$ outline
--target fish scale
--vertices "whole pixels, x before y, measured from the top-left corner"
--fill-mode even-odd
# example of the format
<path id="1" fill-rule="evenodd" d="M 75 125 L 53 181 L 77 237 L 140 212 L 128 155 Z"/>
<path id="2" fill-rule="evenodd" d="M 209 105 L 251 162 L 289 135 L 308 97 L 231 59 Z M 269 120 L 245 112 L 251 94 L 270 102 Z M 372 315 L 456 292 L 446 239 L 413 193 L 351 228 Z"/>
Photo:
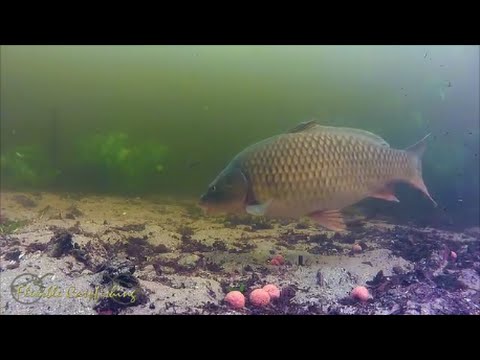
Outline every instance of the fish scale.
<path id="1" fill-rule="evenodd" d="M 366 196 L 375 189 L 390 181 L 393 177 L 398 178 L 409 177 L 398 170 L 407 168 L 408 159 L 397 154 L 398 150 L 393 149 L 339 133 L 328 135 L 317 133 L 302 133 L 284 134 L 277 137 L 268 144 L 252 153 L 246 155 L 244 170 L 249 174 L 254 197 L 259 202 L 265 202 L 273 198 L 280 202 L 291 203 L 297 200 L 304 204 L 297 204 L 298 212 L 306 212 L 316 210 L 311 208 L 315 204 L 327 204 L 337 209 L 358 201 Z M 344 196 L 336 202 L 332 198 L 337 192 L 342 192 Z M 356 158 L 362 159 L 356 162 Z"/>

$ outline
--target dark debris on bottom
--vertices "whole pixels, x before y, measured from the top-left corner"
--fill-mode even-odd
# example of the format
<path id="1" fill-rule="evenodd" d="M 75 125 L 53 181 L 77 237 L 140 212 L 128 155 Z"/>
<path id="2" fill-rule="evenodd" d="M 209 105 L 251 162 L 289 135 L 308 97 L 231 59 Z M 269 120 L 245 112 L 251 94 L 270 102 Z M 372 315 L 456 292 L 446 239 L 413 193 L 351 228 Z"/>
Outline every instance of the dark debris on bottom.
<path id="1" fill-rule="evenodd" d="M 282 288 L 282 297 L 265 308 L 256 308 L 248 305 L 237 313 L 259 315 L 278 315 L 282 314 L 303 315 L 361 315 L 384 314 L 396 315 L 409 314 L 415 315 L 426 314 L 434 315 L 451 314 L 465 315 L 470 314 L 480 315 L 480 239 L 471 239 L 466 242 L 454 240 L 450 234 L 435 230 L 425 230 L 413 228 L 396 227 L 390 230 L 373 228 L 365 229 L 360 233 L 343 235 L 338 234 L 329 239 L 321 235 L 310 237 L 318 244 L 314 247 L 320 254 L 335 249 L 331 239 L 341 243 L 359 242 L 362 238 L 372 240 L 380 247 L 389 249 L 395 255 L 410 261 L 414 264 L 414 269 L 407 272 L 397 268 L 391 276 L 385 276 L 381 270 L 366 285 L 373 297 L 364 303 L 348 297 L 341 299 L 335 304 L 310 303 L 298 304 L 285 297 Z M 240 286 L 224 286 L 224 292 L 247 289 L 245 293 L 248 298 L 248 288 L 265 284 L 253 273 L 251 279 Z M 224 304 L 215 306 L 206 303 L 202 312 L 218 314 L 233 312 Z M 456 259 L 450 255 L 453 250 L 456 254 Z"/>
<path id="2" fill-rule="evenodd" d="M 310 236 L 291 230 L 284 231 L 278 239 L 281 243 L 290 246 L 307 242 L 311 247 L 310 253 L 326 255 L 342 250 L 338 244 L 360 243 L 367 250 L 366 240 L 376 247 L 388 249 L 396 256 L 406 259 L 414 264 L 414 270 L 393 269 L 393 275 L 387 276 L 380 272 L 365 284 L 373 298 L 362 304 L 347 297 L 331 304 L 315 303 L 296 304 L 292 299 L 297 291 L 294 286 L 283 286 L 281 298 L 264 308 L 247 307 L 237 313 L 258 315 L 263 314 L 275 315 L 286 314 L 480 314 L 480 239 L 471 238 L 466 241 L 458 241 L 449 233 L 436 230 L 397 226 L 391 229 L 365 227 L 347 234 L 337 234 L 330 238 L 322 234 Z M 104 298 L 96 304 L 95 309 L 99 314 L 117 314 L 127 307 L 148 303 L 148 296 L 140 287 L 138 279 L 134 275 L 136 269 L 152 264 L 158 276 L 168 267 L 180 273 L 208 272 L 217 276 L 222 276 L 223 266 L 203 260 L 202 252 L 225 251 L 224 243 L 218 240 L 211 247 L 191 238 L 193 229 L 181 228 L 181 252 L 196 253 L 199 259 L 193 269 L 182 268 L 176 259 L 159 258 L 160 254 L 173 252 L 163 245 L 152 246 L 146 237 L 125 236 L 125 240 L 114 245 L 98 242 L 98 249 L 92 245 L 81 247 L 74 242 L 75 232 L 57 228 L 48 244 L 31 244 L 25 249 L 29 252 L 44 251 L 50 256 L 56 258 L 70 255 L 96 273 L 102 273 L 103 286 L 110 287 L 114 283 L 120 287 L 114 298 Z M 264 277 L 271 271 L 267 268 L 247 265 L 244 270 L 247 274 L 234 283 L 226 280 L 220 281 L 223 292 L 238 290 L 247 295 L 253 288 L 265 285 Z M 220 314 L 233 312 L 218 298 L 216 302 L 207 303 L 200 309 L 194 309 L 191 313 Z M 250 252 L 255 244 L 239 242 L 231 252 Z M 4 258 L 15 260 L 21 254 L 13 246 Z M 136 290 L 137 297 L 133 298 L 121 295 L 121 290 Z M 116 259 L 127 256 L 128 263 L 120 264 Z M 100 248 L 110 256 L 94 254 Z M 129 232 L 142 229 L 140 228 L 128 228 Z M 456 260 L 450 256 L 453 250 L 456 254 Z M 98 255 L 100 260 L 93 260 Z"/>

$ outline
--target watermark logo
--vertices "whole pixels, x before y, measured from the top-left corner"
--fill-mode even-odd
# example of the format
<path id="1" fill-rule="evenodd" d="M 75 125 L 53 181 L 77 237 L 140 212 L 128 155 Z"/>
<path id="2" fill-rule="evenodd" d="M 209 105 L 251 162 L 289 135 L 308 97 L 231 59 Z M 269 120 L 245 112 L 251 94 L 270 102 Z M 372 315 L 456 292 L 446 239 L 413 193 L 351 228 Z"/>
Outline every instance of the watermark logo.
<path id="1" fill-rule="evenodd" d="M 54 273 L 48 273 L 40 277 L 31 273 L 25 273 L 16 277 L 12 282 L 10 286 L 12 297 L 19 303 L 27 305 L 32 304 L 38 301 L 42 298 L 49 297 L 53 297 L 54 293 L 58 293 L 58 287 L 47 287 L 44 283 L 44 279 L 48 277 L 54 278 Z"/>
<path id="2" fill-rule="evenodd" d="M 136 290 L 134 284 L 132 284 L 131 278 L 122 273 L 121 274 L 112 276 L 108 275 L 104 275 L 104 281 L 107 281 L 110 285 L 107 292 L 107 296 L 103 296 L 106 298 L 109 298 L 113 301 L 122 306 L 126 306 L 133 305 L 137 300 Z M 125 288 L 129 288 L 132 290 L 125 290 Z"/>
<path id="3" fill-rule="evenodd" d="M 110 299 L 120 305 L 125 306 L 133 305 L 137 300 L 136 287 L 129 284 L 122 275 L 114 276 L 107 276 L 107 282 L 109 285 L 104 287 L 94 286 L 88 289 L 79 289 L 72 285 L 65 288 L 54 284 L 48 284 L 56 278 L 54 274 L 50 273 L 40 276 L 30 273 L 23 273 L 15 278 L 10 285 L 11 294 L 14 300 L 25 305 L 30 305 L 35 303 L 42 299 L 60 298 L 77 299 L 87 299 L 97 301 L 106 298 Z"/>

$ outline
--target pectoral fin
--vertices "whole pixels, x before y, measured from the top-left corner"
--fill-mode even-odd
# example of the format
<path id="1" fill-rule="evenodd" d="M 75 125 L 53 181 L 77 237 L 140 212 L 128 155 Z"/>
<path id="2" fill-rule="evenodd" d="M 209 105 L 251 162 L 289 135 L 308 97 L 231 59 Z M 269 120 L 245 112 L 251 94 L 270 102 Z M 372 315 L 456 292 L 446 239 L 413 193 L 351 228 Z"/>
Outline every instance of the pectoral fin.
<path id="1" fill-rule="evenodd" d="M 265 215 L 266 211 L 270 204 L 271 204 L 272 200 L 268 200 L 267 202 L 260 204 L 250 205 L 246 206 L 246 212 L 251 215 L 256 216 L 261 216 Z"/>
<path id="2" fill-rule="evenodd" d="M 330 230 L 335 231 L 342 231 L 346 230 L 346 226 L 342 215 L 339 210 L 326 210 L 324 211 L 317 211 L 310 214 L 309 215 L 310 218 L 324 227 Z"/>

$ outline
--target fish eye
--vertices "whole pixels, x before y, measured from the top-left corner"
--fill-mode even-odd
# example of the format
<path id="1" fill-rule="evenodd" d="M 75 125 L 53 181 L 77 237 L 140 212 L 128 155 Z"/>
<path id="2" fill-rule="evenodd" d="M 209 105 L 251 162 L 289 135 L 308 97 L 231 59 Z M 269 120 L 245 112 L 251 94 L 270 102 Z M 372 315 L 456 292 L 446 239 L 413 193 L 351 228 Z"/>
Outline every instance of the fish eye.
<path id="1" fill-rule="evenodd" d="M 216 190 L 216 186 L 214 185 L 212 186 L 211 186 L 210 190 L 213 192 L 217 191 Z"/>

